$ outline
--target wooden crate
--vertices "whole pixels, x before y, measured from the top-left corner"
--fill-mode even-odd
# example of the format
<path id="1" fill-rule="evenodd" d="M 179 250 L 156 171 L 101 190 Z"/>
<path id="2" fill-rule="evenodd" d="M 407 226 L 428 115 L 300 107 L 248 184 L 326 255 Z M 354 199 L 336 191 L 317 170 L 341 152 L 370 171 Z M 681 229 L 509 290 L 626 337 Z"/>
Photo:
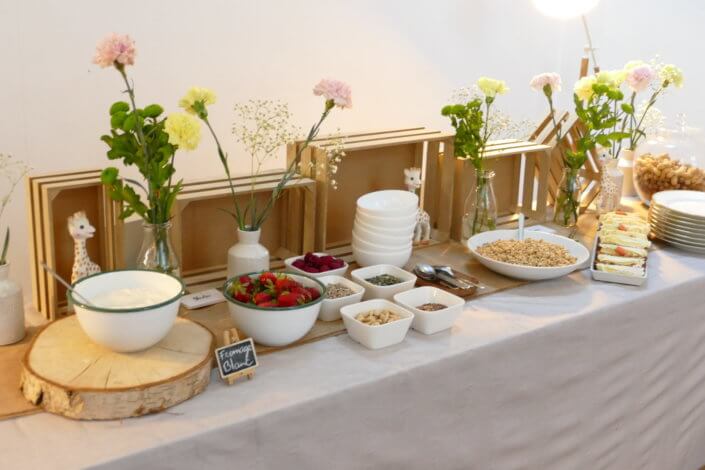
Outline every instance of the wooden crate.
<path id="1" fill-rule="evenodd" d="M 105 270 L 115 269 L 115 257 L 110 240 L 111 224 L 113 205 L 100 181 L 100 170 L 66 174 L 34 176 L 27 178 L 29 193 L 28 201 L 30 226 L 30 252 L 33 288 L 33 298 L 35 306 L 46 318 L 53 319 L 67 311 L 67 305 L 65 288 L 56 282 L 41 266 L 41 262 L 45 262 L 67 280 L 70 280 L 73 263 L 74 243 L 67 229 L 67 218 L 75 212 L 83 210 L 96 228 L 96 235 L 87 241 L 86 245 L 89 256 Z"/>
<path id="2" fill-rule="evenodd" d="M 232 200 L 227 178 L 196 182 L 186 182 L 174 205 L 173 214 L 173 245 L 182 266 L 181 274 L 187 285 L 215 280 L 224 280 L 226 276 L 227 249 L 237 242 L 237 226 L 234 220 L 225 210 L 232 211 Z M 281 268 L 286 257 L 313 250 L 316 193 L 314 181 L 297 175 L 286 185 L 286 189 L 262 227 L 262 244 L 270 250 L 272 268 Z M 254 190 L 260 207 L 269 197 L 284 173 L 283 170 L 264 174 L 257 178 Z M 241 207 L 248 202 L 253 179 L 247 176 L 233 178 L 236 194 Z"/>
<path id="3" fill-rule="evenodd" d="M 574 150 L 578 139 L 585 133 L 585 128 L 581 121 L 576 116 L 566 112 L 560 118 L 559 122 L 566 130 L 560 142 L 556 142 L 556 130 L 549 115 L 542 122 L 532 136 L 537 141 L 552 147 L 550 153 L 549 196 L 549 203 L 552 207 L 557 199 L 559 184 L 565 167 L 561 150 Z M 580 176 L 582 180 L 580 196 L 580 213 L 584 213 L 599 194 L 600 190 L 601 168 L 594 152 L 588 152 L 587 159 L 580 172 Z"/>
<path id="4" fill-rule="evenodd" d="M 443 156 L 453 153 L 453 135 L 420 127 L 403 129 L 345 134 L 340 136 L 343 140 L 343 151 L 347 154 L 338 166 L 337 178 L 339 189 L 335 189 L 330 185 L 327 152 L 335 146 L 336 138 L 331 136 L 318 138 L 303 152 L 300 166 L 302 174 L 315 180 L 317 189 L 315 246 L 317 251 L 329 251 L 333 248 L 350 245 L 357 198 L 369 192 L 385 189 L 405 189 L 403 169 L 411 167 L 422 168 L 423 185 L 420 196 L 421 206 L 429 213 L 433 239 L 441 241 L 448 238 L 450 231 L 454 165 L 452 159 Z M 288 146 L 288 163 L 292 161 L 303 142 L 299 141 Z"/>
<path id="5" fill-rule="evenodd" d="M 546 217 L 548 198 L 548 191 L 550 156 L 551 146 L 514 139 L 505 139 L 489 142 L 485 154 L 486 169 L 495 171 L 494 186 L 498 212 L 498 224 L 506 223 L 514 220 L 519 212 L 523 212 L 526 216 L 537 221 L 544 221 Z M 455 240 L 462 240 L 462 219 L 464 214 L 466 198 L 475 187 L 475 170 L 470 162 L 456 159 L 455 184 L 454 184 L 451 238 Z"/>

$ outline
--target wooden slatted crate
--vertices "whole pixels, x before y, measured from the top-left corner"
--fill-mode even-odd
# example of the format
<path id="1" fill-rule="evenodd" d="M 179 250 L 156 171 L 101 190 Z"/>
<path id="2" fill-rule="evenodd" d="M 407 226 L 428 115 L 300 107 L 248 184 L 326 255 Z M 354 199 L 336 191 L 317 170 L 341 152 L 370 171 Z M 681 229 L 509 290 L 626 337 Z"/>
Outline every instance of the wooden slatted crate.
<path id="1" fill-rule="evenodd" d="M 540 222 L 546 219 L 548 196 L 550 154 L 551 146 L 533 142 L 514 139 L 504 139 L 488 142 L 485 155 L 485 168 L 495 172 L 494 187 L 498 212 L 498 225 L 513 221 L 520 211 L 528 217 Z M 453 202 L 451 239 L 462 240 L 462 223 L 465 207 L 465 201 L 470 192 L 474 191 L 476 178 L 474 168 L 470 162 L 457 159 L 456 166 Z"/>
<path id="2" fill-rule="evenodd" d="M 453 155 L 453 135 L 420 127 L 402 129 L 344 134 L 340 136 L 343 142 L 342 149 L 346 155 L 339 164 L 338 190 L 332 187 L 330 180 L 328 153 L 336 145 L 336 137 L 329 136 L 316 139 L 303 153 L 300 168 L 302 174 L 315 180 L 317 191 L 315 247 L 317 251 L 329 251 L 333 248 L 349 246 L 356 207 L 356 199 L 369 192 L 386 189 L 405 189 L 403 169 L 411 167 L 422 168 L 423 185 L 420 196 L 421 206 L 429 213 L 433 239 L 440 241 L 448 239 L 450 233 L 454 162 L 443 155 Z M 292 161 L 303 142 L 299 141 L 288 146 L 288 163 Z"/>

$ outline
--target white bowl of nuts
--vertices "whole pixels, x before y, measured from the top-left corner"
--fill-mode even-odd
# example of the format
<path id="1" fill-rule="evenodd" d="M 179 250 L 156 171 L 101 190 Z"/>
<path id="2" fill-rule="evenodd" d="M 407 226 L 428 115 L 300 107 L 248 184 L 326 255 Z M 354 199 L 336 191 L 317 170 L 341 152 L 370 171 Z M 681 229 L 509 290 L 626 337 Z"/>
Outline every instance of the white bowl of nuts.
<path id="1" fill-rule="evenodd" d="M 341 276 L 331 275 L 318 278 L 326 287 L 326 296 L 322 303 L 321 309 L 319 313 L 318 319 L 322 321 L 332 321 L 341 319 L 340 311 L 341 307 L 360 302 L 365 292 L 363 287 Z"/>
<path id="2" fill-rule="evenodd" d="M 456 319 L 462 311 L 465 302 L 462 298 L 432 286 L 424 286 L 399 293 L 394 296 L 394 301 L 414 314 L 414 319 L 410 327 L 424 334 L 429 335 L 451 328 Z"/>
<path id="3" fill-rule="evenodd" d="M 414 318 L 414 314 L 398 305 L 383 299 L 377 299 L 341 307 L 340 312 L 349 335 L 352 339 L 370 349 L 378 349 L 400 343 L 405 337 Z"/>
<path id="4" fill-rule="evenodd" d="M 365 288 L 365 299 L 386 299 L 391 300 L 395 294 L 411 289 L 415 285 L 417 278 L 415 275 L 396 266 L 385 264 L 380 264 L 354 270 L 350 273 L 353 280 Z"/>

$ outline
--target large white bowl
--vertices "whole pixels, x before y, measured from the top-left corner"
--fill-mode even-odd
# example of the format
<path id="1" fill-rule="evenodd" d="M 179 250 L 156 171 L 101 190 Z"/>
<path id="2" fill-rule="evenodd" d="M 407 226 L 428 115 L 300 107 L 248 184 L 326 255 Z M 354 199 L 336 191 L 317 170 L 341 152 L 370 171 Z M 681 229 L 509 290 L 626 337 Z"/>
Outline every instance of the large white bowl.
<path id="1" fill-rule="evenodd" d="M 262 308 L 252 304 L 245 304 L 234 299 L 229 292 L 229 286 L 241 276 L 234 277 L 227 280 L 223 287 L 224 296 L 228 302 L 229 311 L 236 326 L 258 343 L 267 346 L 285 346 L 299 340 L 308 333 L 315 323 L 320 311 L 322 302 L 325 296 L 325 286 L 318 280 L 309 276 L 285 273 L 289 277 L 299 282 L 305 287 L 315 287 L 320 290 L 321 296 L 313 302 L 304 305 L 284 308 Z M 256 275 L 260 273 L 250 273 L 246 275 Z"/>
<path id="2" fill-rule="evenodd" d="M 395 294 L 414 288 L 417 278 L 415 275 L 396 266 L 387 264 L 381 264 L 370 266 L 353 270 L 350 274 L 353 280 L 365 289 L 364 300 L 377 299 L 386 299 L 391 300 Z M 396 277 L 402 280 L 402 282 L 387 286 L 381 286 L 368 282 L 367 279 L 383 274 L 388 274 Z"/>
<path id="3" fill-rule="evenodd" d="M 352 244 L 354 244 L 358 247 L 371 252 L 398 252 L 405 251 L 412 247 L 412 241 L 410 240 L 405 242 L 392 244 L 379 244 L 366 241 L 366 239 L 359 237 L 353 230 L 352 237 Z"/>
<path id="4" fill-rule="evenodd" d="M 364 302 L 346 306 L 341 309 L 341 314 L 348 333 L 352 339 L 370 349 L 377 349 L 397 344 L 403 341 L 414 318 L 414 314 L 395 304 L 387 300 L 381 299 L 376 299 Z M 371 326 L 363 323 L 357 320 L 356 316 L 361 313 L 381 309 L 385 309 L 393 311 L 403 318 L 383 325 L 375 326 Z"/>
<path id="5" fill-rule="evenodd" d="M 357 199 L 357 205 L 358 209 L 372 216 L 393 216 L 397 214 L 403 214 L 411 212 L 415 212 L 419 204 L 419 200 L 417 195 L 409 191 L 397 190 L 382 190 L 365 194 Z"/>
<path id="6" fill-rule="evenodd" d="M 356 223 L 353 228 L 353 235 L 360 239 L 372 244 L 381 245 L 388 247 L 401 247 L 411 242 L 413 237 L 413 229 L 411 230 L 405 235 L 400 236 L 386 235 L 363 228 Z"/>
<path id="7" fill-rule="evenodd" d="M 402 292 L 394 295 L 394 301 L 414 314 L 414 319 L 411 326 L 414 329 L 424 334 L 429 335 L 451 328 L 456 319 L 462 312 L 465 301 L 461 298 L 443 290 L 430 286 L 421 287 Z M 421 310 L 417 307 L 427 303 L 438 303 L 448 306 L 444 309 L 433 311 L 427 311 Z"/>
<path id="8" fill-rule="evenodd" d="M 358 265 L 365 267 L 380 264 L 392 265 L 401 268 L 407 263 L 411 256 L 413 247 L 400 251 L 373 251 L 365 250 L 353 243 L 352 248 L 353 256 Z"/>
<path id="9" fill-rule="evenodd" d="M 482 245 L 499 240 L 517 239 L 517 230 L 495 230 L 476 234 L 467 241 L 467 246 L 480 263 L 491 270 L 509 277 L 525 280 L 541 280 L 557 278 L 570 273 L 586 265 L 589 258 L 589 251 L 585 246 L 571 239 L 558 235 L 536 231 L 525 231 L 525 238 L 539 239 L 562 246 L 572 255 L 576 258 L 576 262 L 570 265 L 555 267 L 535 267 L 511 264 L 491 259 L 481 255 L 476 251 Z"/>
<path id="10" fill-rule="evenodd" d="M 416 223 L 417 213 L 415 212 L 407 216 L 395 217 L 386 217 L 372 216 L 358 211 L 356 213 L 356 219 L 361 221 L 367 225 L 377 228 L 396 228 L 403 227 L 408 228 L 412 231 Z"/>
<path id="11" fill-rule="evenodd" d="M 364 287 L 341 276 L 334 275 L 318 278 L 322 283 L 327 286 L 331 284 L 341 284 L 351 289 L 354 293 L 345 297 L 333 298 L 326 297 L 323 301 L 321 309 L 318 318 L 322 321 L 333 321 L 341 318 L 340 309 L 344 306 L 360 302 L 365 292 Z"/>
<path id="12" fill-rule="evenodd" d="M 382 228 L 369 225 L 357 218 L 355 218 L 354 223 L 354 227 L 359 227 L 367 231 L 371 231 L 378 234 L 386 236 L 397 237 L 404 237 L 408 236 L 413 233 L 416 225 L 416 221 L 406 226 L 393 227 L 389 228 Z"/>
<path id="13" fill-rule="evenodd" d="M 164 300 L 153 305 L 137 308 L 108 308 L 94 307 L 86 305 L 69 292 L 68 296 L 74 307 L 80 326 L 91 340 L 115 352 L 132 352 L 147 349 L 161 341 L 170 331 L 178 313 L 181 298 L 184 293 L 184 285 L 178 278 L 161 272 L 142 270 L 120 270 L 96 274 L 79 280 L 73 286 L 75 291 L 89 301 L 115 290 L 135 288 L 150 288 L 164 293 Z"/>
<path id="14" fill-rule="evenodd" d="M 303 255 L 286 258 L 284 262 L 288 270 L 296 274 L 300 274 L 316 278 L 333 275 L 340 276 L 344 275 L 349 267 L 348 263 L 345 263 L 343 267 L 322 272 L 314 273 L 310 273 L 300 269 L 293 265 L 295 261 L 304 257 Z M 321 252 L 316 252 L 315 255 L 320 256 L 325 256 L 329 254 Z"/>

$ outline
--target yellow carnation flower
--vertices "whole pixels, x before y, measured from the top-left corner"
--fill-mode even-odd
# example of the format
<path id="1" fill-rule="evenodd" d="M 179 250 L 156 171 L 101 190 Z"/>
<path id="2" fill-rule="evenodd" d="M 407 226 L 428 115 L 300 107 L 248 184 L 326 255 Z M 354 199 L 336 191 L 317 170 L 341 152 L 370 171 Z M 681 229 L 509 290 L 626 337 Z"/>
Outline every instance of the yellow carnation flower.
<path id="1" fill-rule="evenodd" d="M 182 113 L 172 113 L 167 118 L 165 124 L 165 130 L 169 137 L 168 142 L 177 146 L 181 149 L 190 150 L 194 150 L 198 146 L 201 137 L 200 132 L 200 124 L 197 119 L 190 115 Z"/>
<path id="2" fill-rule="evenodd" d="M 490 78 L 488 77 L 480 77 L 477 82 L 477 85 L 484 94 L 488 97 L 494 98 L 498 94 L 504 94 L 509 91 L 509 89 L 504 81 Z"/>
<path id="3" fill-rule="evenodd" d="M 672 64 L 669 64 L 662 67 L 659 73 L 661 81 L 665 85 L 672 84 L 679 88 L 683 87 L 684 79 L 683 74 L 681 69 Z"/>
<path id="4" fill-rule="evenodd" d="M 200 87 L 192 87 L 187 92 L 185 96 L 178 103 L 184 110 L 192 114 L 199 114 L 199 106 L 194 106 L 198 103 L 201 103 L 203 107 L 216 103 L 216 95 L 212 90 Z"/>
<path id="5" fill-rule="evenodd" d="M 609 86 L 618 88 L 622 84 L 626 78 L 627 72 L 626 70 L 614 70 L 610 71 L 602 71 L 598 73 L 596 79 L 598 83 L 604 84 Z"/>
<path id="6" fill-rule="evenodd" d="M 597 83 L 597 79 L 593 76 L 587 76 L 579 79 L 576 83 L 574 87 L 574 92 L 580 100 L 587 101 L 591 99 L 594 93 L 592 86 Z"/>

